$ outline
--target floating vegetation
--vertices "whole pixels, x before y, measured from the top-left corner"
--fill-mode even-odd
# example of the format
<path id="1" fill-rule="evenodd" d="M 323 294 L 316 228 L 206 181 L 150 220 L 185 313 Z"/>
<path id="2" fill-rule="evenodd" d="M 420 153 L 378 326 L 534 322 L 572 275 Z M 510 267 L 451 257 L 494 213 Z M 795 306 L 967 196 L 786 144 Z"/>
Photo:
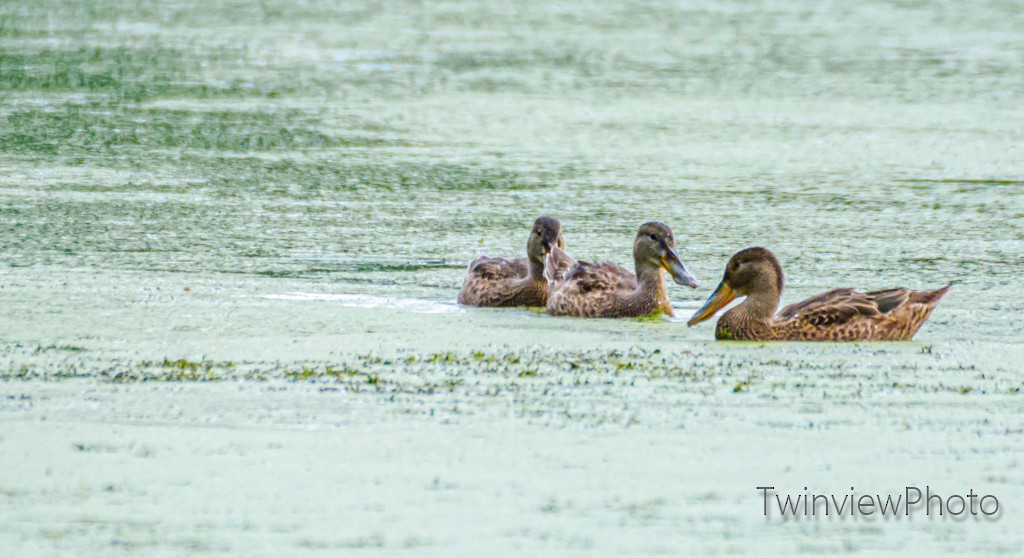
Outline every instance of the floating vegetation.
<path id="1" fill-rule="evenodd" d="M 34 350 L 34 354 L 38 354 L 49 351 L 64 352 L 68 352 L 75 353 L 87 350 L 83 347 L 75 345 L 54 345 L 52 344 L 47 346 L 38 345 Z"/>
<path id="2" fill-rule="evenodd" d="M 492 397 L 506 392 L 550 398 L 575 393 L 575 397 L 612 396 L 627 399 L 651 389 L 678 396 L 741 393 L 770 398 L 800 394 L 811 398 L 864 397 L 867 392 L 1019 393 L 1021 384 L 1012 370 L 997 370 L 978 375 L 972 366 L 936 361 L 930 352 L 908 349 L 903 363 L 885 370 L 820 359 L 809 353 L 805 358 L 779 358 L 758 353 L 756 345 L 728 357 L 716 352 L 701 354 L 689 349 L 648 349 L 569 351 L 534 349 L 516 351 L 486 350 L 452 351 L 417 354 L 351 354 L 337 360 L 287 364 L 267 362 L 239 362 L 169 357 L 158 361 L 108 362 L 85 351 L 68 352 L 32 350 L 30 354 L 39 361 L 0 372 L 0 380 L 59 381 L 86 379 L 115 383 L 172 382 L 280 382 L 318 385 L 326 392 L 433 395 L 458 393 L 462 397 Z M 970 373 L 975 382 L 972 386 L 947 381 Z"/>

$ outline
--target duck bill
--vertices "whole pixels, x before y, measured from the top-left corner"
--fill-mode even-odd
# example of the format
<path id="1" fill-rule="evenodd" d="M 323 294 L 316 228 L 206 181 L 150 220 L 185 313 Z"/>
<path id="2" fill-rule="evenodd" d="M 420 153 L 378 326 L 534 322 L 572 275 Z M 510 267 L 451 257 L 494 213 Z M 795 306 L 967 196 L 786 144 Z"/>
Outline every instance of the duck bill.
<path id="1" fill-rule="evenodd" d="M 719 285 L 706 302 L 687 322 L 688 326 L 693 326 L 710 318 L 719 310 L 731 302 L 737 295 L 730 285 L 723 281 Z"/>
<path id="2" fill-rule="evenodd" d="M 691 274 L 690 274 L 681 261 L 675 250 L 668 248 L 666 256 L 662 258 L 662 265 L 670 274 L 675 282 L 679 284 L 688 286 L 695 289 L 699 286 L 697 279 Z"/>
<path id="3" fill-rule="evenodd" d="M 549 238 L 545 239 L 545 247 L 549 253 L 552 252 L 554 247 L 556 246 L 564 251 L 566 246 L 564 239 L 560 233 L 556 238 Z"/>

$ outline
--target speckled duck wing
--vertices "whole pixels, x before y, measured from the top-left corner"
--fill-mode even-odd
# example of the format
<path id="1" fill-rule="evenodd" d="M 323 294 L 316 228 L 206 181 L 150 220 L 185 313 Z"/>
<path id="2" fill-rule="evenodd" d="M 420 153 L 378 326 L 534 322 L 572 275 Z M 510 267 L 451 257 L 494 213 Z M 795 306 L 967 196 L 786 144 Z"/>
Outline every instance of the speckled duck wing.
<path id="1" fill-rule="evenodd" d="M 470 263 L 462 288 L 458 294 L 458 303 L 476 306 L 510 306 L 520 287 L 517 282 L 526 275 L 526 268 L 525 257 L 523 263 L 498 257 L 481 256 Z"/>
<path id="2" fill-rule="evenodd" d="M 517 277 L 526 277 L 529 273 L 529 263 L 528 258 L 522 257 L 508 260 L 509 266 L 516 274 Z"/>
<path id="3" fill-rule="evenodd" d="M 798 303 L 786 307 L 776 316 L 780 320 L 797 320 L 801 325 L 813 327 L 836 326 L 855 318 L 878 318 L 882 313 L 876 293 L 890 310 L 893 296 L 886 294 L 890 291 L 879 291 L 875 293 L 861 293 L 851 288 L 838 288 L 815 296 Z M 893 293 L 902 292 L 905 299 L 906 290 L 894 288 Z"/>
<path id="4" fill-rule="evenodd" d="M 498 257 L 481 256 L 472 261 L 468 267 L 467 278 L 472 277 L 476 277 L 487 280 L 495 280 L 524 277 L 527 274 L 528 266 L 526 258 L 507 259 Z"/>
<path id="5" fill-rule="evenodd" d="M 814 340 L 877 340 L 910 338 L 896 332 L 895 326 L 900 326 L 901 314 L 900 309 L 906 306 L 914 293 L 902 288 L 890 289 L 862 293 L 850 288 L 840 288 L 817 295 L 799 303 L 785 307 L 777 316 L 776 334 L 784 338 Z"/>
<path id="6" fill-rule="evenodd" d="M 563 282 L 567 277 L 570 271 L 576 263 L 562 249 L 557 246 L 553 246 L 545 261 L 544 276 L 553 289 Z"/>
<path id="7" fill-rule="evenodd" d="M 909 340 L 929 316 L 933 309 L 950 288 L 949 286 L 931 291 L 914 292 L 900 288 L 861 293 L 851 289 L 834 289 L 783 309 L 777 316 L 776 335 L 785 338 L 815 340 Z"/>
<path id="8" fill-rule="evenodd" d="M 550 314 L 584 317 L 614 317 L 621 298 L 627 293 L 634 291 L 637 286 L 636 278 L 632 273 L 609 262 L 596 264 L 580 261 L 567 271 L 565 280 L 552 291 L 548 300 L 547 309 Z"/>

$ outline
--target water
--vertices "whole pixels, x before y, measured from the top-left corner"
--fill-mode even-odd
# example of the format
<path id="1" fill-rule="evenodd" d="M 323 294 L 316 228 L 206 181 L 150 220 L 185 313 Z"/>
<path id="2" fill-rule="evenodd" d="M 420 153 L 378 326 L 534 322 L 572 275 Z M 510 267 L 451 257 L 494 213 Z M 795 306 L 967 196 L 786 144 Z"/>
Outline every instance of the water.
<path id="1" fill-rule="evenodd" d="M 1020 554 L 1024 538 L 1010 528 L 1024 508 L 1021 433 L 1024 222 L 1024 11 L 1015 3 L 582 3 L 345 2 L 337 3 L 97 2 L 84 6 L 14 0 L 0 6 L 0 321 L 2 517 L 0 544 L 19 555 L 336 554 L 680 554 Z M 730 254 L 751 244 L 771 247 L 787 272 L 786 304 L 835 286 L 934 288 L 952 282 L 954 289 L 912 343 L 832 345 L 719 344 L 709 323 L 690 330 L 679 320 L 579 321 L 526 311 L 465 310 L 453 304 L 467 262 L 478 254 L 521 255 L 531 221 L 542 213 L 560 218 L 571 255 L 628 265 L 636 226 L 656 218 L 674 227 L 684 263 L 704 282 L 698 291 L 669 286 L 679 319 L 688 317 L 714 287 Z M 894 494 L 908 484 L 997 494 L 1006 509 L 999 521 L 764 521 L 756 485 Z"/>

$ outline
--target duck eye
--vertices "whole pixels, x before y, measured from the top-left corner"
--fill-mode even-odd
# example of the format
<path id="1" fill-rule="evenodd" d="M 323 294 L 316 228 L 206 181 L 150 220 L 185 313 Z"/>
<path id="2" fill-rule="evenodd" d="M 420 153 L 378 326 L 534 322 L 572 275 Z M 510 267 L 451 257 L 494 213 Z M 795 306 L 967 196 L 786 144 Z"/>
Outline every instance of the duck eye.
<path id="1" fill-rule="evenodd" d="M 653 240 L 657 240 L 656 236 L 654 234 L 650 234 L 649 237 Z"/>

